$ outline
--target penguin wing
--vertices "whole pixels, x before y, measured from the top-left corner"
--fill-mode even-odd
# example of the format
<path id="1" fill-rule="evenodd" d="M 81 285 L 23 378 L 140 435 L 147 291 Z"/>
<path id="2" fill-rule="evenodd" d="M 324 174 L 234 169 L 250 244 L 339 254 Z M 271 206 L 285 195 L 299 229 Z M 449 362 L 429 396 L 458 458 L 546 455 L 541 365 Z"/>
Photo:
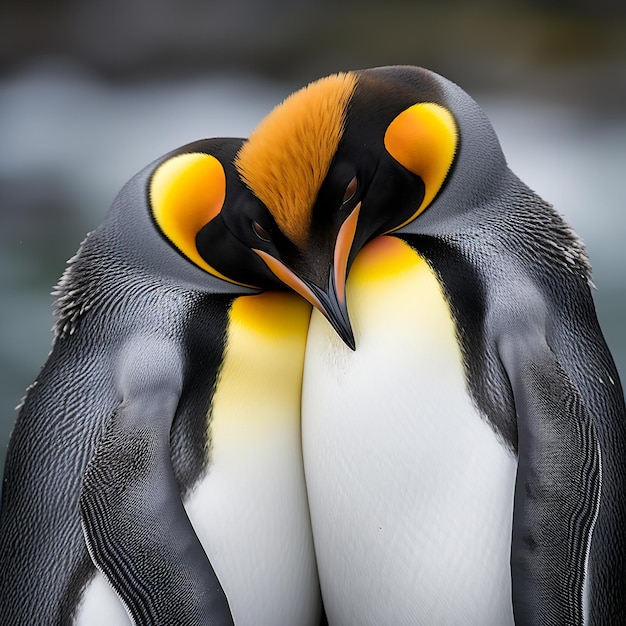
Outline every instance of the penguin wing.
<path id="1" fill-rule="evenodd" d="M 578 389 L 549 345 L 541 323 L 530 323 L 505 334 L 499 343 L 500 356 L 512 386 L 518 425 L 518 467 L 515 491 L 511 561 L 514 616 L 517 623 L 528 624 L 584 623 L 586 576 L 591 537 L 599 509 L 601 480 L 601 459 L 598 435 Z"/>
<path id="2" fill-rule="evenodd" d="M 122 353 L 119 379 L 122 401 L 110 419 L 84 475 L 80 503 L 83 531 L 91 557 L 120 597 L 136 624 L 233 624 L 225 594 L 184 510 L 170 460 L 170 430 L 182 388 L 183 363 L 179 348 L 168 342 L 142 338 L 131 342 Z"/>

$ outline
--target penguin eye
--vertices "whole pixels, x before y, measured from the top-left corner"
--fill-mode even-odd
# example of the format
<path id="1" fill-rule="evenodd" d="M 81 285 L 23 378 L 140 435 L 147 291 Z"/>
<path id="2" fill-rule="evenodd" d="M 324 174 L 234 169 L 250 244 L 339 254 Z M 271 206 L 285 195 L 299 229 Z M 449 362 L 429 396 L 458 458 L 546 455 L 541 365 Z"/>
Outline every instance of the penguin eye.
<path id="1" fill-rule="evenodd" d="M 357 177 L 355 175 L 350 181 L 346 187 L 342 201 L 342 204 L 346 204 L 350 200 L 353 198 L 356 193 L 358 185 Z"/>
<path id="2" fill-rule="evenodd" d="M 252 224 L 252 229 L 258 238 L 265 242 L 270 242 L 271 238 L 270 233 L 264 228 L 256 221 L 252 219 L 251 226 Z"/>

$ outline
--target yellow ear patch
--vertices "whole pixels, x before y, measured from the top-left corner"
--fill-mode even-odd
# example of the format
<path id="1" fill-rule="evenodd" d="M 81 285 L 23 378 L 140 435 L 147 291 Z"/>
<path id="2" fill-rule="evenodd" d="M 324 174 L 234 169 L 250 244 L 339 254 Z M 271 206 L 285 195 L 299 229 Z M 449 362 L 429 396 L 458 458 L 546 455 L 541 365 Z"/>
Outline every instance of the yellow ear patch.
<path id="1" fill-rule="evenodd" d="M 220 278 L 233 282 L 215 270 L 200 256 L 195 242 L 198 232 L 212 219 L 218 215 L 224 203 L 226 192 L 226 177 L 221 163 L 213 156 L 201 153 L 188 153 L 173 157 L 158 167 L 154 173 L 150 185 L 150 199 L 153 215 L 162 232 L 175 247 L 197 266 Z"/>
<path id="2" fill-rule="evenodd" d="M 385 147 L 391 156 L 408 170 L 421 177 L 425 185 L 425 195 L 421 204 L 413 215 L 397 228 L 404 226 L 411 221 L 428 206 L 440 189 L 454 160 L 458 142 L 458 132 L 455 120 L 448 110 L 436 103 L 418 103 L 401 112 L 388 126 L 384 139 Z"/>
<path id="3" fill-rule="evenodd" d="M 347 106 L 356 86 L 357 76 L 351 73 L 340 73 L 319 80 L 296 92 L 279 105 L 263 120 L 238 153 L 235 164 L 244 182 L 267 207 L 281 231 L 297 245 L 304 246 L 310 228 L 311 212 L 316 196 L 329 168 L 343 133 Z"/>

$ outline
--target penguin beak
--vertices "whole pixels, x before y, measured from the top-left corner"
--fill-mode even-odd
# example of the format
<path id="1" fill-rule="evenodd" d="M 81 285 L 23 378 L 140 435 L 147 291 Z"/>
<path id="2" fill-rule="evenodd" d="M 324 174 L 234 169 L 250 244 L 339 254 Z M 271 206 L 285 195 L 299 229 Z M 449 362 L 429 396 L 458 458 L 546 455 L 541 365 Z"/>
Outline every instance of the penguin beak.
<path id="1" fill-rule="evenodd" d="M 345 289 L 349 257 L 356 230 L 361 203 L 359 202 L 340 227 L 335 244 L 332 263 L 329 275 L 328 284 L 325 290 L 318 286 L 297 276 L 294 272 L 280 261 L 266 252 L 258 249 L 254 250 L 277 278 L 307 300 L 324 315 L 342 340 L 351 350 L 355 350 L 356 346 L 354 335 L 348 314 Z"/>
<path id="2" fill-rule="evenodd" d="M 318 292 L 317 299 L 320 305 L 316 307 L 327 319 L 342 340 L 350 349 L 354 351 L 356 347 L 354 336 L 349 317 L 345 300 L 341 300 L 338 296 L 338 291 L 333 279 L 334 274 L 332 271 L 328 289 L 326 293 L 314 286 L 312 290 Z"/>

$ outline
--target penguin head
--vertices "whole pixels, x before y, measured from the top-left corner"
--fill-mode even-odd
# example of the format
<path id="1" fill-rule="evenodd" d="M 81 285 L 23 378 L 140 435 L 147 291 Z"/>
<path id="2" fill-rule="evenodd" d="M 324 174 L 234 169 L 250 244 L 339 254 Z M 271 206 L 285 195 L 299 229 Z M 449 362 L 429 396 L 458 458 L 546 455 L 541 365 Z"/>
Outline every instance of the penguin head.
<path id="1" fill-rule="evenodd" d="M 153 166 L 148 186 L 149 206 L 152 219 L 163 237 L 185 260 L 187 266 L 192 265 L 204 272 L 204 277 L 196 272 L 195 285 L 200 288 L 207 283 L 215 290 L 216 282 L 205 279 L 207 274 L 233 286 L 233 292 L 238 288 L 265 289 L 286 288 L 246 242 L 232 235 L 235 230 L 227 227 L 224 218 L 225 211 L 230 217 L 251 215 L 257 203 L 237 174 L 232 161 L 245 140 L 232 138 L 202 140 L 182 147 L 168 154 Z"/>
<path id="2" fill-rule="evenodd" d="M 325 315 L 347 346 L 356 348 L 346 300 L 346 279 L 358 250 L 378 235 L 398 231 L 418 218 L 440 194 L 454 163 L 459 143 L 458 125 L 435 74 L 415 68 L 381 68 L 333 75 L 313 83 L 287 98 L 263 120 L 238 152 L 234 162 L 238 174 L 252 194 L 243 205 L 230 204 L 221 212 L 224 223 L 236 238 L 247 246 L 281 282 L 300 294 Z"/>

